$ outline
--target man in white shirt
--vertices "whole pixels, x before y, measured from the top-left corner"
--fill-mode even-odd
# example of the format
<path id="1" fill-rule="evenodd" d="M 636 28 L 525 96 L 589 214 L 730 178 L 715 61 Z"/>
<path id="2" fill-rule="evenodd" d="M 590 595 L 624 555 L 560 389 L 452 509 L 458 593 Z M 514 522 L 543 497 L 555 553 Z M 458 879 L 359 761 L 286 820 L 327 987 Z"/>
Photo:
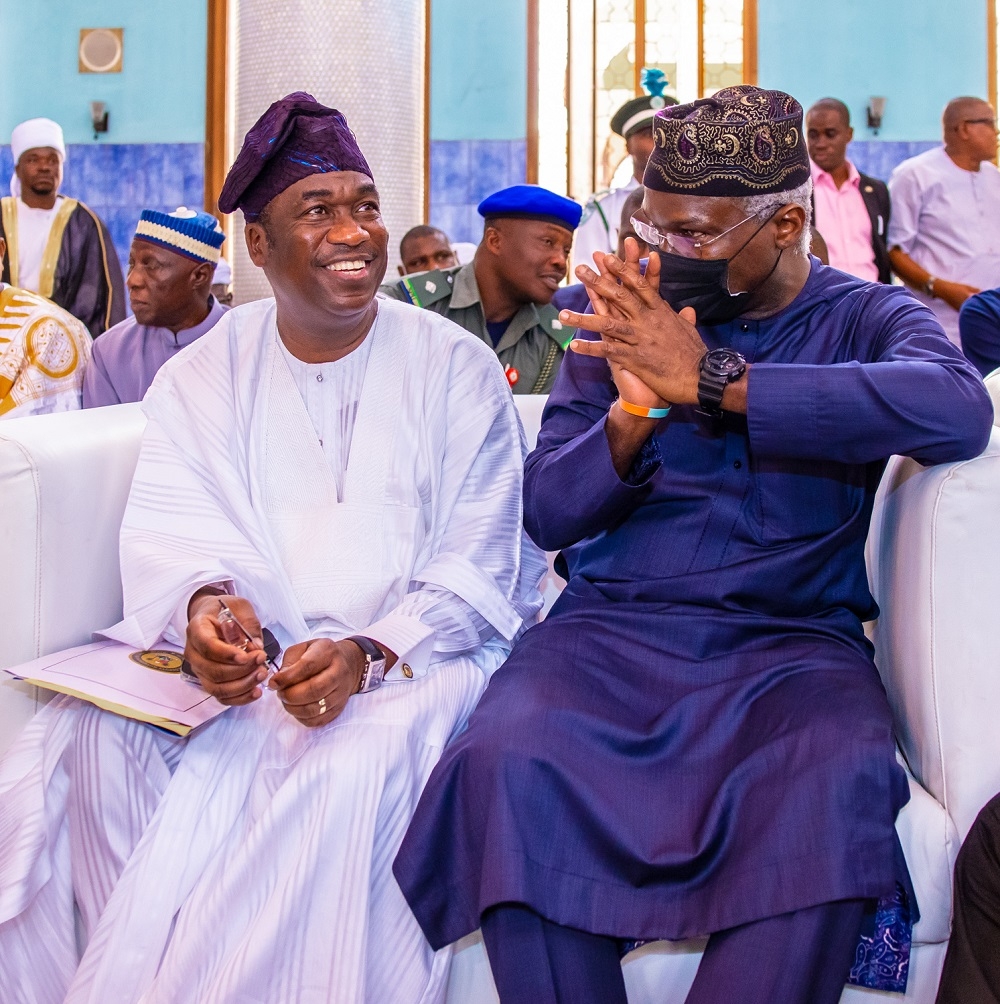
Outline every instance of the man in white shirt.
<path id="1" fill-rule="evenodd" d="M 265 273 L 276 296 L 227 311 L 213 329 L 161 368 L 142 404 L 148 421 L 123 525 L 121 554 L 126 618 L 106 634 L 136 647 L 180 645 L 200 685 L 231 708 L 184 740 L 63 697 L 46 706 L 0 766 L 0 1000 L 243 1004 L 254 1001 L 342 1004 L 438 1004 L 446 994 L 449 954 L 429 948 L 389 869 L 424 782 L 449 738 L 462 727 L 492 672 L 539 609 L 544 558 L 521 534 L 523 437 L 504 373 L 489 347 L 435 313 L 375 296 L 387 265 L 387 236 L 371 171 L 341 114 L 298 92 L 273 104 L 249 133 L 219 198 L 220 210 L 244 212 L 249 256 Z M 267 677 L 263 627 L 285 648 L 279 672 Z M 226 605 L 255 641 L 236 645 L 219 618 Z M 74 916 L 78 910 L 86 949 L 80 958 Z"/>
<path id="2" fill-rule="evenodd" d="M 948 103 L 943 116 L 944 145 L 902 162 L 893 173 L 888 184 L 893 208 L 888 238 L 892 268 L 922 301 L 931 307 L 951 340 L 960 345 L 958 313 L 966 298 L 982 290 L 1000 286 L 1000 173 L 991 162 L 997 152 L 997 129 L 995 112 L 987 102 L 975 97 L 959 97 Z"/>
<path id="3" fill-rule="evenodd" d="M 11 144 L 16 169 L 10 184 L 11 196 L 0 199 L 0 237 L 6 238 L 8 254 L 2 261 L 2 280 L 52 300 L 82 322 L 95 337 L 126 316 L 122 274 L 117 254 L 106 226 L 84 202 L 59 195 L 66 153 L 62 129 L 55 121 L 39 117 L 22 123 L 12 131 Z"/>

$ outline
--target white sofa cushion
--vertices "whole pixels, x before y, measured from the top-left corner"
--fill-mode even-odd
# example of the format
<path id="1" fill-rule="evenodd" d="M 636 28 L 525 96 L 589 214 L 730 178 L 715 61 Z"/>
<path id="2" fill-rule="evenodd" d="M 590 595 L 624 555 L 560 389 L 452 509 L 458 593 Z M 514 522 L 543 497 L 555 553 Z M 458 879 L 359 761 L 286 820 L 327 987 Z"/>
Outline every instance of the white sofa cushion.
<path id="1" fill-rule="evenodd" d="M 122 600 L 118 559 L 118 534 L 145 420 L 136 404 L 81 412 L 71 412 L 0 421 L 0 552 L 4 560 L 4 574 L 0 579 L 0 606 L 5 624 L 0 633 L 0 667 L 10 666 L 90 640 L 91 631 L 119 620 Z M 35 688 L 5 680 L 0 683 L 0 749 L 2 753 L 45 698 Z"/>
<path id="2" fill-rule="evenodd" d="M 1000 789 L 1000 728 L 996 727 L 1000 703 L 1000 670 L 993 627 L 997 622 L 1000 573 L 1000 430 L 996 430 L 981 457 L 962 463 L 926 468 L 909 459 L 893 458 L 881 483 L 869 540 L 869 576 L 882 612 L 873 629 L 877 663 L 893 708 L 899 745 L 916 779 L 945 808 L 963 839 L 981 807 Z"/>

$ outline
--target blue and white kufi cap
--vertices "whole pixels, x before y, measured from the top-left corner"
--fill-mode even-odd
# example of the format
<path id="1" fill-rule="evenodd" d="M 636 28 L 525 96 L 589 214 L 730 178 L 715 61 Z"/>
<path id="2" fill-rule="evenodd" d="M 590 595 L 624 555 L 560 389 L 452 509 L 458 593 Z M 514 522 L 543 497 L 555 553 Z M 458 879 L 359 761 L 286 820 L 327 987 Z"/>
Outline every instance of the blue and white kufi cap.
<path id="1" fill-rule="evenodd" d="M 143 210 L 135 234 L 135 238 L 159 245 L 193 260 L 217 264 L 220 258 L 220 252 L 225 236 L 216 218 L 205 212 L 198 212 L 183 206 L 171 213 L 166 213 L 153 210 Z"/>
<path id="2" fill-rule="evenodd" d="M 478 213 L 487 220 L 498 218 L 515 218 L 540 220 L 558 225 L 572 231 L 579 225 L 583 209 L 577 202 L 537 185 L 519 184 L 496 192 L 484 199 L 478 206 Z"/>

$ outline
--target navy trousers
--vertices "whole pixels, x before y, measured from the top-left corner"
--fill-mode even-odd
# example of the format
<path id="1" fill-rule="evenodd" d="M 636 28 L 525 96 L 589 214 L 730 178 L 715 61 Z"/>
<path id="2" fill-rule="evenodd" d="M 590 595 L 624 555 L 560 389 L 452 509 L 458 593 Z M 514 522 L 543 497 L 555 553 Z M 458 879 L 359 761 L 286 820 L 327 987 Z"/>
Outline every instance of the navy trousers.
<path id="1" fill-rule="evenodd" d="M 687 999 L 688 1004 L 837 1004 L 850 969 L 864 911 L 864 900 L 850 900 L 824 904 L 712 934 Z M 628 1004 L 616 940 L 552 924 L 522 904 L 504 904 L 486 911 L 481 920 L 483 937 L 502 1004 Z"/>

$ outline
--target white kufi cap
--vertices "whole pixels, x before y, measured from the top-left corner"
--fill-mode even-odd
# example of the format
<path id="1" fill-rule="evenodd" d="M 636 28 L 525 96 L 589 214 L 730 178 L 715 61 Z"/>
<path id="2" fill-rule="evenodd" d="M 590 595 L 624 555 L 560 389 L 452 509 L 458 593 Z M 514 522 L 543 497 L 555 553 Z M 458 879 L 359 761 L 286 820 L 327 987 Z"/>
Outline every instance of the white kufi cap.
<path id="1" fill-rule="evenodd" d="M 13 129 L 11 136 L 11 147 L 15 167 L 24 153 L 32 149 L 48 147 L 57 150 L 64 164 L 66 159 L 66 150 L 63 132 L 59 124 L 49 118 L 34 118 L 21 123 Z M 12 177 L 10 185 L 11 194 L 17 197 L 20 193 L 20 184 L 15 173 Z"/>

